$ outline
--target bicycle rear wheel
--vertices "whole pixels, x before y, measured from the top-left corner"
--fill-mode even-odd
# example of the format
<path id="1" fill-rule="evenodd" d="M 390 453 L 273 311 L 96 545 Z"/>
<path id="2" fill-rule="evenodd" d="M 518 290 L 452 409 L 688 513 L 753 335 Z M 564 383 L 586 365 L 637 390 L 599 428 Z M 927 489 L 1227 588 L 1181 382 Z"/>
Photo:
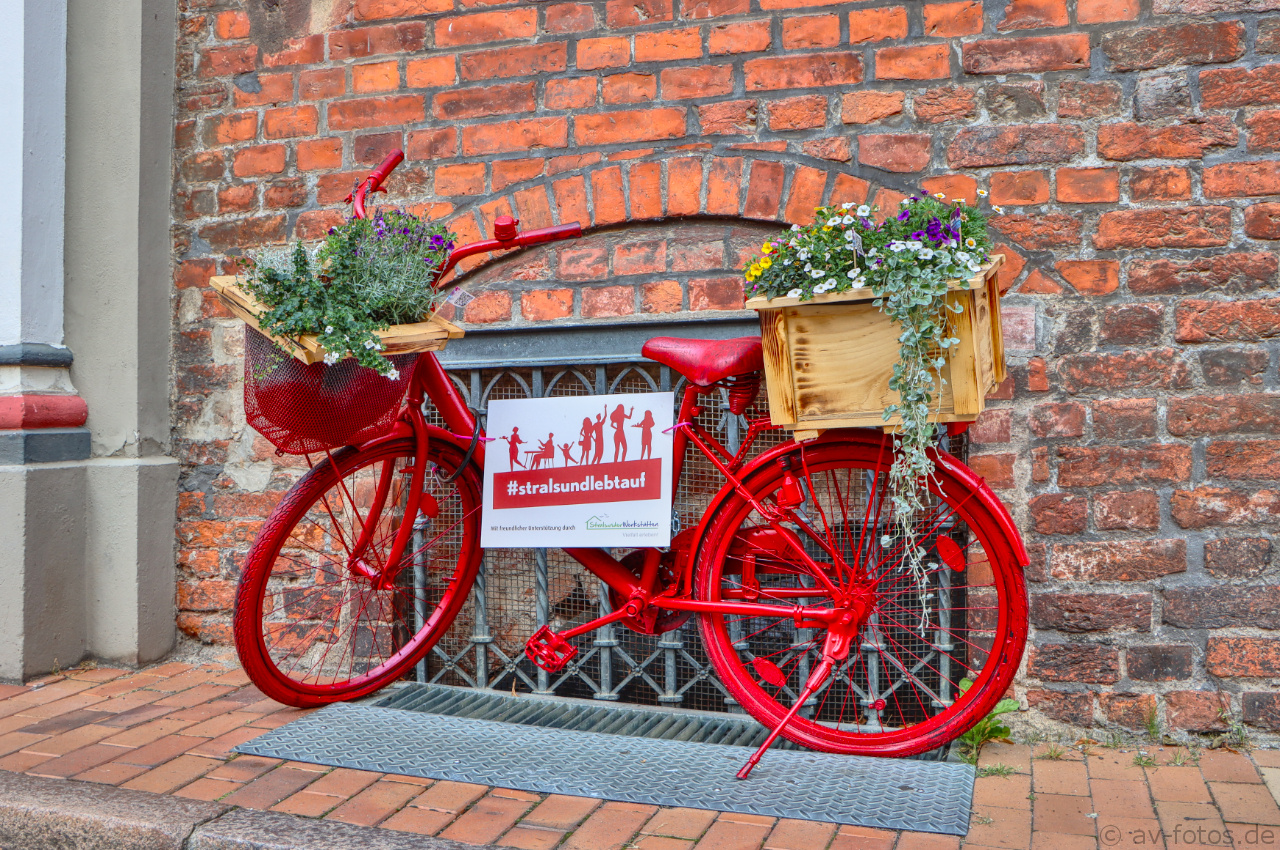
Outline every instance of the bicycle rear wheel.
<path id="1" fill-rule="evenodd" d="M 365 450 L 343 449 L 316 465 L 290 491 L 266 521 L 246 561 L 238 587 L 233 623 L 237 651 L 247 675 L 268 697 L 303 708 L 363 696 L 401 677 L 446 631 L 466 599 L 479 565 L 480 481 L 471 469 L 448 484 L 432 473 L 433 465 L 443 477 L 454 473 L 462 462 L 462 450 L 442 440 L 431 441 L 421 503 L 416 517 L 405 516 L 415 442 L 407 437 Z M 396 533 L 405 521 L 415 522 L 414 536 L 388 582 L 379 581 Z M 388 474 L 390 485 L 380 513 L 372 517 L 377 485 Z M 366 526 L 373 529 L 367 549 L 353 557 L 353 549 Z"/>
<path id="2" fill-rule="evenodd" d="M 722 505 L 699 553 L 695 583 L 699 599 L 749 601 L 778 605 L 778 614 L 757 616 L 702 614 L 699 619 L 708 654 L 726 687 L 743 708 L 769 728 L 777 726 L 802 689 L 812 668 L 821 660 L 826 628 L 798 626 L 791 606 L 840 607 L 843 592 L 860 581 L 870 590 L 871 610 L 848 655 L 782 734 L 801 745 L 828 752 L 889 756 L 915 755 L 950 742 L 987 714 L 1006 691 L 1018 667 L 1026 639 L 1027 602 L 1017 540 L 1011 539 L 991 503 L 963 476 L 939 467 L 925 511 L 916 524 L 915 540 L 924 553 L 924 568 L 914 571 L 907 565 L 886 492 L 891 442 L 826 441 L 787 452 L 805 488 L 801 523 L 787 523 L 836 588 L 832 593 L 748 501 L 735 493 Z M 746 487 L 765 507 L 775 506 L 784 471 L 772 459 L 746 474 Z"/>

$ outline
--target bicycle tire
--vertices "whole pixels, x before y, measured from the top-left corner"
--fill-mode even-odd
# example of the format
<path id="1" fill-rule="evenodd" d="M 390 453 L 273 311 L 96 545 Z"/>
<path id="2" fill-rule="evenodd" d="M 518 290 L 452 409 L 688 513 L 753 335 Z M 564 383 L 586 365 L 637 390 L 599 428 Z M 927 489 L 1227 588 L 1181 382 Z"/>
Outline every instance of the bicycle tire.
<path id="1" fill-rule="evenodd" d="M 928 531 L 917 537 L 926 554 L 925 569 L 914 573 L 902 560 L 897 538 L 883 539 L 894 521 L 886 512 L 885 488 L 892 447 L 888 437 L 879 442 L 832 440 L 786 450 L 802 478 L 810 533 L 791 523 L 814 559 L 829 566 L 832 578 L 846 573 L 816 545 L 819 538 L 836 548 L 848 564 L 864 564 L 875 602 L 846 659 L 781 734 L 798 744 L 821 751 L 878 756 L 908 756 L 934 749 L 962 735 L 1002 699 L 1020 663 L 1027 635 L 1027 600 L 1019 555 L 1023 550 L 1010 523 L 999 521 L 1003 507 L 954 458 L 940 466 L 929 488 Z M 820 657 L 825 628 L 799 629 L 789 608 L 775 616 L 746 618 L 720 614 L 700 614 L 700 625 L 708 655 L 726 688 L 744 709 L 771 730 L 778 725 Z M 749 591 L 748 552 L 763 602 L 772 590 L 777 600 L 831 608 L 835 603 L 789 545 L 776 552 L 778 538 L 746 499 L 735 492 L 720 506 L 699 550 L 694 587 L 699 599 L 717 600 Z M 784 475 L 777 456 L 758 463 L 743 475 L 746 488 L 763 504 L 770 505 Z M 961 693 L 963 678 L 973 683 Z M 807 595 L 785 597 L 784 590 Z"/>
<path id="2" fill-rule="evenodd" d="M 418 529 L 389 588 L 379 588 L 350 566 L 349 552 L 367 512 L 377 478 L 390 462 L 393 481 L 363 563 L 381 564 L 404 518 L 407 472 L 415 451 L 413 439 L 403 438 L 360 450 L 347 447 L 320 462 L 296 483 L 266 521 L 247 558 L 237 590 L 232 629 L 241 663 L 252 682 L 270 698 L 292 706 L 308 707 L 365 696 L 399 678 L 426 653 L 447 630 L 468 596 L 480 562 L 479 532 L 480 484 L 472 466 L 462 467 L 462 449 L 440 438 L 431 440 Z M 431 472 L 433 464 L 445 478 L 463 468 L 463 474 L 447 484 Z"/>

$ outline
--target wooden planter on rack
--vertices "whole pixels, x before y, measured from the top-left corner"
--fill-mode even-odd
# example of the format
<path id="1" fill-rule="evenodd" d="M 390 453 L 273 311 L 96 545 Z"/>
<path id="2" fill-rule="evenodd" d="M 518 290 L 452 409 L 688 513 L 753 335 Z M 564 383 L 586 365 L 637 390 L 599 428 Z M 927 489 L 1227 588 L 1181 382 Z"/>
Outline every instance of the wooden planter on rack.
<path id="1" fill-rule="evenodd" d="M 888 385 L 898 358 L 900 328 L 871 303 L 875 299 L 868 288 L 848 292 L 824 294 L 803 302 L 794 298 L 752 298 L 745 303 L 760 315 L 770 415 L 774 424 L 794 429 L 796 439 L 809 439 L 828 429 L 854 427 L 890 427 L 901 422 L 899 416 L 885 422 L 882 411 L 899 400 Z M 973 421 L 984 410 L 986 394 L 1006 378 L 996 273 L 1005 257 L 997 254 L 970 280 L 951 282 L 948 303 L 961 305 L 964 311 L 951 315 L 952 335 L 961 341 L 944 352 L 947 362 L 941 373 L 946 382 L 936 403 L 939 414 L 930 418 L 939 422 Z"/>
<path id="2" fill-rule="evenodd" d="M 241 279 L 236 276 L 215 276 L 210 279 L 211 286 L 218 294 L 220 301 L 237 316 L 272 340 L 291 355 L 306 364 L 321 362 L 327 353 L 314 335 L 305 335 L 295 338 L 268 334 L 259 327 L 258 316 L 268 309 L 238 285 Z M 391 325 L 388 330 L 377 333 L 385 347 L 383 354 L 393 355 L 444 349 L 449 339 L 464 337 L 463 329 L 433 314 L 425 321 L 411 324 Z"/>

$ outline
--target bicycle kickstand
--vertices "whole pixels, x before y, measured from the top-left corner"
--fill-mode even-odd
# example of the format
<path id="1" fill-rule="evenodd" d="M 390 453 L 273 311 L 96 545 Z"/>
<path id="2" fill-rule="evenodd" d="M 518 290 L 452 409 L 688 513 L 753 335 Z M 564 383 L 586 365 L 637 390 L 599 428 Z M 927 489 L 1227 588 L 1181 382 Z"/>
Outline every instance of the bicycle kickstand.
<path id="1" fill-rule="evenodd" d="M 822 661 L 814 668 L 804 687 L 791 708 L 783 718 L 774 728 L 766 739 L 735 776 L 740 780 L 747 779 L 764 754 L 782 732 L 788 723 L 792 721 L 800 709 L 812 695 L 827 679 L 834 668 L 836 661 L 832 656 L 824 654 Z"/>

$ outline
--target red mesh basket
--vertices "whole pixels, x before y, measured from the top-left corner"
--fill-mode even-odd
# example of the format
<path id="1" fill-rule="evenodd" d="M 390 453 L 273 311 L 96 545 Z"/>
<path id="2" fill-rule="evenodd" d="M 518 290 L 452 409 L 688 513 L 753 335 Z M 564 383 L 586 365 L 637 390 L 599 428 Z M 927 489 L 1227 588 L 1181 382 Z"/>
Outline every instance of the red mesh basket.
<path id="1" fill-rule="evenodd" d="M 245 328 L 244 404 L 247 422 L 281 451 L 290 454 L 308 454 L 358 444 L 383 434 L 396 418 L 418 355 L 413 353 L 389 357 L 400 375 L 392 380 L 347 358 L 334 365 L 301 363 L 251 326 Z"/>

